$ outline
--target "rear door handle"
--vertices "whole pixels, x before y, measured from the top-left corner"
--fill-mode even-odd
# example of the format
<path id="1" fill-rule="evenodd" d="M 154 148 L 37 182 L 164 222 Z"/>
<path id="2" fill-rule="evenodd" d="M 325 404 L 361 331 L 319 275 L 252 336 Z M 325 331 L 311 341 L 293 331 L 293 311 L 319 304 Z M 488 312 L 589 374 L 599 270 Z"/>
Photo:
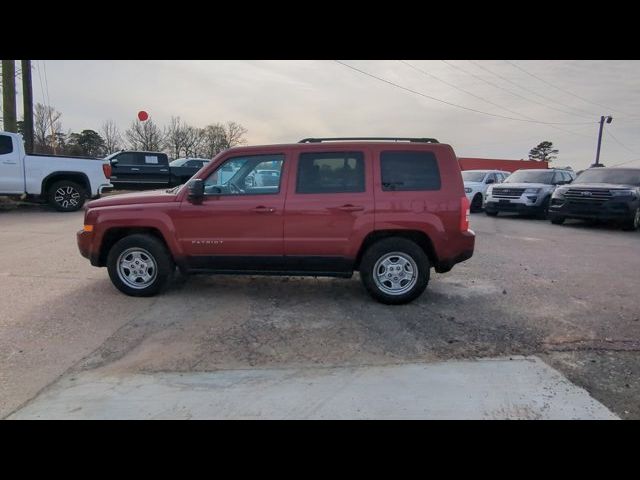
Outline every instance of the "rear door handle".
<path id="1" fill-rule="evenodd" d="M 18 162 L 3 161 L 3 164 L 14 165 L 18 164 L 16 163 Z"/>
<path id="2" fill-rule="evenodd" d="M 256 213 L 273 213 L 275 212 L 275 208 L 262 206 L 257 206 L 259 207 L 256 207 L 252 210 Z"/>
<path id="3" fill-rule="evenodd" d="M 141 169 L 137 168 L 131 168 L 131 171 L 138 171 Z"/>
<path id="4" fill-rule="evenodd" d="M 348 205 L 343 205 L 337 208 L 340 210 L 349 212 L 360 211 L 364 210 L 364 206 L 355 205 L 347 204 Z"/>

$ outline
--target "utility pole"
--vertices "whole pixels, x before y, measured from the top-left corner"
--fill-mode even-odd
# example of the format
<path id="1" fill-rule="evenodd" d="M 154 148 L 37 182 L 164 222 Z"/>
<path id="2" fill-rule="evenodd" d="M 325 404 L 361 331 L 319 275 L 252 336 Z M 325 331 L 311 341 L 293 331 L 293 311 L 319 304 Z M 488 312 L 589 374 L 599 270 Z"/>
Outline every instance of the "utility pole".
<path id="1" fill-rule="evenodd" d="M 17 133 L 16 108 L 15 72 L 15 60 L 2 60 L 2 79 L 3 101 L 3 116 L 4 130 L 13 133 Z"/>
<path id="2" fill-rule="evenodd" d="M 21 62 L 23 93 L 24 128 L 24 136 L 26 153 L 30 154 L 33 153 L 34 140 L 33 125 L 33 102 L 32 81 L 31 60 L 22 60 Z"/>
<path id="3" fill-rule="evenodd" d="M 604 122 L 606 121 L 607 124 L 610 124 L 612 121 L 612 116 L 601 116 L 599 130 L 596 159 L 594 164 L 590 165 L 593 167 L 600 167 L 602 166 L 599 162 L 602 135 L 603 131 Z"/>

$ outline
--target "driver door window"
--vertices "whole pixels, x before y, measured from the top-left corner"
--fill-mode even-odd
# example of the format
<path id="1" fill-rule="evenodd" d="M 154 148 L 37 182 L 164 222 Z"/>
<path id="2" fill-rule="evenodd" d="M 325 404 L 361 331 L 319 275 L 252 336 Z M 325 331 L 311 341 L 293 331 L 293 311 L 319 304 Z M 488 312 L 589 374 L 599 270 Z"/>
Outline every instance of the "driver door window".
<path id="1" fill-rule="evenodd" d="M 259 155 L 231 158 L 224 163 L 207 178 L 204 183 L 205 195 L 244 195 L 267 194 L 276 194 L 280 191 L 282 167 L 284 159 L 284 155 Z"/>

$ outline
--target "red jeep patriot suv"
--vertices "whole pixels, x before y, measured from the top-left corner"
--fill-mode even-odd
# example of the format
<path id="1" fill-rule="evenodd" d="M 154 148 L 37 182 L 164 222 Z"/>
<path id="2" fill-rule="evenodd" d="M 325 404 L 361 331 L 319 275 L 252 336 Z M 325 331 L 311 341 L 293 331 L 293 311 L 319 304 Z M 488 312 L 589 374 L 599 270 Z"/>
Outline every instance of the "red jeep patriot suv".
<path id="1" fill-rule="evenodd" d="M 470 258 L 473 254 L 475 235 L 469 228 L 469 207 L 456 155 L 451 147 L 428 138 L 334 138 L 330 139 L 306 139 L 294 144 L 232 148 L 221 153 L 193 176 L 189 183 L 172 189 L 111 196 L 90 202 L 86 208 L 84 227 L 77 236 L 80 252 L 95 266 L 106 266 L 113 284 L 123 293 L 134 296 L 153 296 L 168 282 L 176 266 L 184 273 L 330 276 L 348 278 L 358 269 L 365 287 L 375 299 L 388 304 L 406 303 L 418 297 L 426 288 L 432 267 L 439 273 L 450 271 L 454 264 Z"/>

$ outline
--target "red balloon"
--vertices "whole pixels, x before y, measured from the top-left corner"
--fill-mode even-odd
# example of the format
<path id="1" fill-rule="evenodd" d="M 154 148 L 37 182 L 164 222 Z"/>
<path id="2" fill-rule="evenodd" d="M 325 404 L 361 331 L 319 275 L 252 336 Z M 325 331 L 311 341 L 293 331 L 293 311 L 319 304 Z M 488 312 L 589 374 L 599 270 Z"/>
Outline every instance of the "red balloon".
<path id="1" fill-rule="evenodd" d="M 138 114 L 138 119 L 141 121 L 145 121 L 147 120 L 149 116 L 147 112 L 145 111 L 139 111 Z"/>

